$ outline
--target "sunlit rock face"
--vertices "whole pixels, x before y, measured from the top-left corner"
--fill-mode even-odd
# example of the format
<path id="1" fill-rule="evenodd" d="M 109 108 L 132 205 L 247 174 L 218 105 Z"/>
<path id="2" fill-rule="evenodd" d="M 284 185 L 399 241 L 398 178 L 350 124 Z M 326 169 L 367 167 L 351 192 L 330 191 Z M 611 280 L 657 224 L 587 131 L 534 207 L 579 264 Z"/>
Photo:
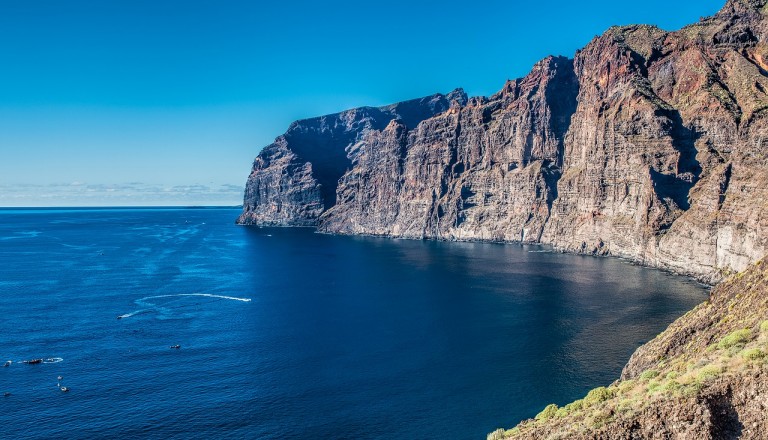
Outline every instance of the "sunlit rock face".
<path id="1" fill-rule="evenodd" d="M 257 157 L 246 187 L 242 224 L 318 227 L 321 232 L 433 239 L 515 241 L 549 244 L 566 251 L 626 257 L 642 263 L 692 275 L 712 283 L 768 254 L 768 129 L 765 115 L 768 108 L 768 50 L 765 0 L 732 0 L 716 15 L 672 33 L 650 26 L 613 27 L 570 58 L 549 57 L 536 64 L 528 76 L 509 82 L 494 96 L 468 99 L 461 90 L 379 108 L 362 108 L 295 123 Z"/>

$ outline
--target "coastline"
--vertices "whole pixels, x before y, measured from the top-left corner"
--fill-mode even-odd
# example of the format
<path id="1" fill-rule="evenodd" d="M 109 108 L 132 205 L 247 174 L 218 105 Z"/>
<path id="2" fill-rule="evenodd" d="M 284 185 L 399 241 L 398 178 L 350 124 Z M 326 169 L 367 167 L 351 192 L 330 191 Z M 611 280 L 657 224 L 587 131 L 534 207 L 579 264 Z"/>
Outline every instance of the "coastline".
<path id="1" fill-rule="evenodd" d="M 425 237 L 421 238 L 383 234 L 349 233 L 324 231 L 315 226 L 297 226 L 274 224 L 244 224 L 235 222 L 237 226 L 262 228 L 262 227 L 314 229 L 317 234 L 333 236 L 366 237 L 379 238 L 395 240 L 426 241 L 469 243 L 483 243 L 505 245 L 534 246 L 545 248 L 548 252 L 599 258 L 615 258 L 636 266 L 654 269 L 676 276 L 687 278 L 711 290 L 728 277 L 723 277 L 712 283 L 712 276 L 701 275 L 691 272 L 681 272 L 667 266 L 648 264 L 644 261 L 625 255 L 602 254 L 586 252 L 577 252 L 546 243 L 498 240 L 476 238 L 472 239 L 443 238 L 439 237 Z"/>

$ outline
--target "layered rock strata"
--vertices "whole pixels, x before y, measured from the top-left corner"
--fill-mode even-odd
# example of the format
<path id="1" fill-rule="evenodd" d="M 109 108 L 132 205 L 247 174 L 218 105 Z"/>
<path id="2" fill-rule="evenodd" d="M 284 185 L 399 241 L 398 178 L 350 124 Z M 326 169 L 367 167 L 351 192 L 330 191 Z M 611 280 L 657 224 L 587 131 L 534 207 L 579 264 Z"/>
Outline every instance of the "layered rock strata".
<path id="1" fill-rule="evenodd" d="M 364 108 L 294 123 L 287 132 L 259 154 L 247 183 L 243 213 L 237 222 L 245 224 L 317 227 L 321 232 L 432 239 L 512 241 L 549 244 L 566 251 L 619 256 L 714 282 L 741 270 L 768 252 L 768 45 L 766 0 L 730 0 L 718 14 L 672 33 L 650 26 L 613 27 L 578 52 L 573 59 L 552 56 L 538 63 L 527 77 L 508 82 L 495 96 L 468 98 L 460 91 L 376 109 Z"/>
<path id="2" fill-rule="evenodd" d="M 282 226 L 317 226 L 320 215 L 334 205 L 337 182 L 352 165 L 347 151 L 354 151 L 367 135 L 384 129 L 393 120 L 410 127 L 416 127 L 420 122 L 449 109 L 453 103 L 458 106 L 465 104 L 467 97 L 463 90 L 458 89 L 446 95 L 439 94 L 382 107 L 364 107 L 315 118 L 294 122 L 285 134 L 280 136 L 271 144 L 263 149 L 255 160 L 245 188 L 243 212 L 236 222 L 243 224 Z"/>

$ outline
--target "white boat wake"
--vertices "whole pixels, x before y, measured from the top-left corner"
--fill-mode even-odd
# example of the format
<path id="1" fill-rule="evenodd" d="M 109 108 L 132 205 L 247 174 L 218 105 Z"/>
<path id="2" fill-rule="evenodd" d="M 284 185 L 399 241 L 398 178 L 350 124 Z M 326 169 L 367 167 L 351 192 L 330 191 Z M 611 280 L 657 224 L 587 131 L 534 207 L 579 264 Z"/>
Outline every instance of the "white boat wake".
<path id="1" fill-rule="evenodd" d="M 138 302 L 150 299 L 174 297 L 193 296 L 209 297 L 214 298 L 233 300 L 245 302 L 249 302 L 252 300 L 249 298 L 242 298 L 227 296 L 211 294 L 201 293 L 191 293 L 189 294 L 181 294 L 161 295 L 151 296 L 142 298 L 136 301 Z"/>
<path id="2" fill-rule="evenodd" d="M 53 364 L 63 362 L 64 359 L 60 357 L 51 357 L 49 358 L 36 358 L 25 360 L 19 360 L 15 361 L 9 360 L 4 363 L 1 367 L 10 367 L 13 363 L 20 364 L 32 365 L 39 364 Z"/>
<path id="3" fill-rule="evenodd" d="M 160 310 L 161 309 L 168 309 L 174 307 L 160 306 L 148 301 L 154 299 L 180 297 L 203 297 L 214 298 L 220 300 L 230 300 L 244 302 L 251 302 L 251 298 L 244 298 L 204 293 L 191 293 L 187 294 L 178 294 L 158 295 L 148 296 L 135 301 L 136 304 L 145 308 L 121 315 L 118 315 L 117 319 L 122 319 L 129 318 L 136 315 Z M 186 307 L 184 306 L 179 306 L 177 308 Z"/>

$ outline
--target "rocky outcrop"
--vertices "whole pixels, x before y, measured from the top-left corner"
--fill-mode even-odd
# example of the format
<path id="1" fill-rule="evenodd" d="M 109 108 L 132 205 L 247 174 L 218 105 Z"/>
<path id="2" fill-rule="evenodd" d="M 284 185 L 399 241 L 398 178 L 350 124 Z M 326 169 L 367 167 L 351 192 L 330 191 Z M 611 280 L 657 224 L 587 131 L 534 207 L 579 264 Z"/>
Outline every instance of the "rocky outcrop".
<path id="1" fill-rule="evenodd" d="M 536 65 L 528 76 L 509 82 L 494 96 L 467 99 L 461 92 L 376 109 L 365 108 L 296 123 L 256 158 L 247 188 L 240 224 L 316 226 L 321 232 L 455 240 L 517 241 L 549 244 L 566 251 L 619 256 L 714 282 L 743 269 L 768 252 L 768 43 L 766 0 L 730 0 L 718 14 L 672 33 L 650 26 L 616 27 L 597 37 L 571 59 L 550 56 Z"/>
<path id="2" fill-rule="evenodd" d="M 768 273 L 768 261 L 760 261 L 714 289 L 710 299 L 673 323 L 669 328 L 634 353 L 619 380 L 609 386 L 592 390 L 585 398 L 561 407 L 550 405 L 535 418 L 524 422 L 510 430 L 498 430 L 488 436 L 489 440 L 509 438 L 522 439 L 713 439 L 765 439 L 768 432 Z"/>
<path id="3" fill-rule="evenodd" d="M 282 226 L 316 226 L 320 215 L 334 204 L 337 182 L 351 164 L 346 151 L 352 149 L 370 132 L 384 129 L 391 121 L 396 120 L 405 126 L 416 127 L 418 123 L 450 108 L 452 102 L 462 106 L 468 100 L 463 90 L 458 89 L 447 95 L 440 94 L 383 107 L 363 107 L 325 116 L 294 122 L 286 133 L 277 138 L 275 142 L 264 148 L 255 160 L 245 190 L 243 212 L 236 222 L 243 224 Z"/>

